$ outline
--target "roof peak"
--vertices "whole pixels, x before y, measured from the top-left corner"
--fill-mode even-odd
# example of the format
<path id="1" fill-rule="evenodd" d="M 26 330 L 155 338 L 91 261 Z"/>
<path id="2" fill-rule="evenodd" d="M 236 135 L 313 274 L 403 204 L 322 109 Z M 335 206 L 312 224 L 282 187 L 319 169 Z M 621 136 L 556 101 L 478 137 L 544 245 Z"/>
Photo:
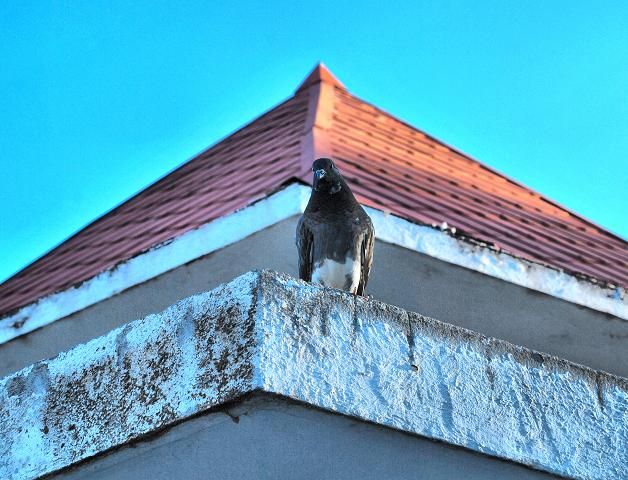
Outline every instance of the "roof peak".
<path id="1" fill-rule="evenodd" d="M 346 90 L 346 88 L 330 71 L 322 62 L 319 62 L 299 86 L 296 91 L 297 92 L 304 90 L 313 85 L 323 82 Z"/>

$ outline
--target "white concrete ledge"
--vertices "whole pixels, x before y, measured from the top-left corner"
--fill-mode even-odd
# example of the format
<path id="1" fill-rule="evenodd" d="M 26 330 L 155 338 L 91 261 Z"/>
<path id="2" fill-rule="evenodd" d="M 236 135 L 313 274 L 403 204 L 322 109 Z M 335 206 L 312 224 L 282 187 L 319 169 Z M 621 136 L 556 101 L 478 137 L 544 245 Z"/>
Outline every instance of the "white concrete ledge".
<path id="1" fill-rule="evenodd" d="M 314 286 L 273 272 L 250 272 L 210 292 L 183 300 L 161 313 L 135 321 L 49 360 L 35 364 L 0 381 L 0 478 L 31 478 L 59 470 L 255 390 L 287 396 L 312 405 L 517 462 L 567 477 L 587 479 L 628 479 L 628 381 L 412 313 L 385 304 Z"/>
<path id="2" fill-rule="evenodd" d="M 291 185 L 245 208 L 210 222 L 138 255 L 77 285 L 41 298 L 7 315 L 0 319 L 0 345 L 97 303 L 125 290 L 233 243 L 285 219 L 303 213 L 310 195 L 310 187 L 298 184 Z M 610 314 L 628 321 L 628 298 L 625 287 L 606 285 L 577 277 L 564 271 L 514 256 L 504 251 L 498 251 L 480 242 L 458 238 L 438 228 L 420 225 L 369 207 L 366 211 L 373 220 L 377 239 L 402 247 L 570 302 Z"/>
<path id="3" fill-rule="evenodd" d="M 285 219 L 303 212 L 309 197 L 309 190 L 300 185 L 291 185 L 271 196 L 235 212 L 210 222 L 154 247 L 136 256 L 77 285 L 41 298 L 0 319 L 0 344 L 4 343 L 93 305 L 127 289 L 140 284 L 226 246 L 239 241 L 254 233 L 269 227 Z"/>

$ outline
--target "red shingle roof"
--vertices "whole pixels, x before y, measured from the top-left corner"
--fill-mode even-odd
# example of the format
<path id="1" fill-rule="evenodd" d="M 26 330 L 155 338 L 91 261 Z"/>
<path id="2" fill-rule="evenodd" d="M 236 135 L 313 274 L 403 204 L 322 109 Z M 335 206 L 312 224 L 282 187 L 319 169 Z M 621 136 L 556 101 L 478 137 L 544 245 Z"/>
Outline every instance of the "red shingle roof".
<path id="1" fill-rule="evenodd" d="M 310 183 L 310 165 L 315 157 L 332 156 L 362 203 L 417 222 L 437 225 L 444 222 L 471 237 L 491 243 L 522 257 L 615 284 L 628 285 L 628 249 L 625 241 L 394 117 L 350 94 L 328 70 L 319 65 L 307 78 L 292 97 L 204 152 L 91 224 L 0 286 L 0 315 L 4 315 L 41 297 L 82 282 L 149 248 L 249 204 L 296 177 Z"/>

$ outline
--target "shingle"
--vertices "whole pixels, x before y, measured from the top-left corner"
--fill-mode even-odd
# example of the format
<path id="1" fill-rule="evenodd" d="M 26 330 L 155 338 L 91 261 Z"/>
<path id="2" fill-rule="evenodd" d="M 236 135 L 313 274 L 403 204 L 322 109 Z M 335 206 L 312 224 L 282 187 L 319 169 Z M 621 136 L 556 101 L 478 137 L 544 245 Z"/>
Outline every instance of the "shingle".
<path id="1" fill-rule="evenodd" d="M 308 97 L 306 93 L 291 98 L 193 159 L 91 224 L 59 246 L 0 285 L 0 316 L 44 296 L 80 283 L 153 246 L 249 204 L 255 194 L 272 191 L 276 186 L 297 175 L 300 155 L 300 141 L 304 127 Z"/>
<path id="2" fill-rule="evenodd" d="M 275 190 L 279 186 L 296 177 L 310 182 L 308 165 L 317 156 L 332 155 L 361 202 L 418 223 L 437 224 L 444 222 L 475 238 L 537 262 L 623 286 L 628 286 L 628 249 L 625 241 L 490 168 L 352 95 L 323 67 L 319 66 L 301 85 L 294 96 L 242 128 L 108 213 L 0 285 L 0 315 L 4 315 L 41 297 L 80 283 L 156 245 L 245 206 Z M 328 116 L 317 131 L 319 143 L 330 151 L 302 148 L 319 114 Z M 322 86 L 333 93 L 319 101 Z"/>
<path id="3" fill-rule="evenodd" d="M 346 90 L 336 87 L 333 118 L 330 135 L 333 150 L 339 167 L 350 172 L 361 181 L 354 186 L 366 198 L 410 220 L 422 223 L 439 223 L 446 221 L 449 226 L 461 228 L 480 240 L 495 244 L 515 254 L 575 273 L 580 273 L 615 284 L 628 285 L 627 244 L 621 239 L 525 187 L 351 95 Z M 366 183 L 364 177 L 384 176 L 389 189 Z M 417 210 L 408 209 L 408 198 L 413 196 Z M 435 209 L 430 211 L 421 206 L 427 202 Z M 404 212 L 399 212 L 399 205 L 406 205 Z"/>

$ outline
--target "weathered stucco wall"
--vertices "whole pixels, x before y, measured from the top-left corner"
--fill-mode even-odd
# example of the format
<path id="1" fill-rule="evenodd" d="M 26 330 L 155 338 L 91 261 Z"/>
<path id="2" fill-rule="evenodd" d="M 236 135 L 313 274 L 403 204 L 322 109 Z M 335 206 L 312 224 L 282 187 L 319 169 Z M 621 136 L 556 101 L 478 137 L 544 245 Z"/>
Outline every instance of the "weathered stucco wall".
<path id="1" fill-rule="evenodd" d="M 463 477 L 467 480 L 530 480 L 555 479 L 559 477 L 515 464 L 379 426 L 348 417 L 334 414 L 268 394 L 257 394 L 241 402 L 232 403 L 226 408 L 188 420 L 159 435 L 123 448 L 52 477 L 56 480 L 90 479 L 95 480 L 121 480 L 147 478 L 154 480 L 184 479 L 189 480 L 221 479 L 289 480 L 354 479 L 373 480 L 410 480 L 415 479 L 450 480 Z"/>
<path id="2" fill-rule="evenodd" d="M 257 390 L 289 397 L 321 408 L 575 478 L 592 479 L 622 479 L 628 477 L 628 423 L 628 381 L 538 353 L 387 305 L 335 290 L 324 289 L 270 272 L 247 274 L 213 291 L 185 299 L 163 312 L 126 325 L 46 362 L 38 363 L 0 381 L 0 477 L 29 478 L 63 468 Z"/>
<path id="3" fill-rule="evenodd" d="M 376 299 L 457 325 L 622 376 L 628 376 L 628 322 L 613 316 L 582 307 L 402 248 L 377 241 L 373 272 L 368 291 Z M 0 378 L 41 359 L 48 358 L 130 321 L 162 310 L 184 297 L 213 288 L 249 270 L 267 268 L 295 275 L 297 270 L 294 237 L 296 222 L 295 216 L 201 259 L 176 269 L 57 322 L 0 346 Z"/>

